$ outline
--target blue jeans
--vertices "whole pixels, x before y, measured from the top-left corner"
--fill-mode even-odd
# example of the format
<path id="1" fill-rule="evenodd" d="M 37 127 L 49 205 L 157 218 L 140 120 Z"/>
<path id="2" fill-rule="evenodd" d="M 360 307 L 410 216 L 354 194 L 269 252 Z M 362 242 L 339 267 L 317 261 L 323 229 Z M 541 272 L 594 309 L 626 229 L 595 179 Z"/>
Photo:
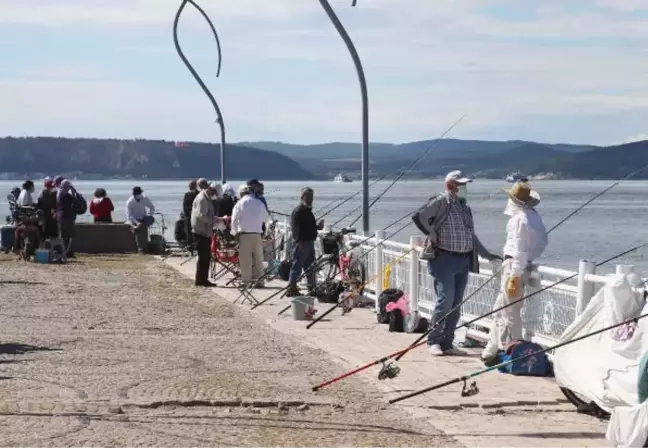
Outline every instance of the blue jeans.
<path id="1" fill-rule="evenodd" d="M 316 270 L 311 268 L 315 260 L 315 248 L 314 241 L 304 241 L 302 242 L 295 242 L 295 246 L 292 255 L 292 264 L 289 279 L 289 285 L 297 285 L 298 280 L 303 270 L 306 274 L 309 289 L 313 289 L 316 284 Z"/>
<path id="2" fill-rule="evenodd" d="M 438 251 L 435 259 L 428 261 L 428 271 L 434 278 L 434 286 L 437 297 L 434 313 L 429 328 L 433 329 L 428 336 L 428 345 L 440 345 L 442 350 L 450 350 L 453 346 L 454 334 L 461 315 L 461 308 L 457 307 L 462 301 L 467 283 L 470 267 L 471 254 L 460 256 L 441 251 Z M 447 314 L 456 307 L 451 314 Z"/>

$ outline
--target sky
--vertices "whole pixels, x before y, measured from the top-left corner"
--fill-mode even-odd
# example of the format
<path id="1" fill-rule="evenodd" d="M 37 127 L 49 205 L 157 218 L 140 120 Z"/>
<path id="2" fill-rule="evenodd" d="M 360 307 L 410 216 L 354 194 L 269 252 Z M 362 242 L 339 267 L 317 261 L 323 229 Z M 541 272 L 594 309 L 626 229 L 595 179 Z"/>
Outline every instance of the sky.
<path id="1" fill-rule="evenodd" d="M 467 117 L 447 137 L 495 140 L 521 139 L 547 142 L 615 144 L 648 138 L 648 0 L 359 0 L 354 8 L 349 0 L 329 0 L 354 42 L 364 66 L 368 87 L 370 140 L 395 143 L 435 138 L 463 115 Z M 181 141 L 218 141 L 219 132 L 214 109 L 174 51 L 172 25 L 180 0 L 0 0 L 0 135 L 162 139 Z M 361 140 L 361 105 L 358 79 L 350 56 L 318 0 L 196 0 L 211 17 L 221 38 L 223 55 L 221 75 L 215 77 L 218 57 L 209 26 L 190 5 L 180 19 L 179 39 L 183 49 L 213 93 L 222 110 L 228 142 L 264 140 L 303 143 Z"/>

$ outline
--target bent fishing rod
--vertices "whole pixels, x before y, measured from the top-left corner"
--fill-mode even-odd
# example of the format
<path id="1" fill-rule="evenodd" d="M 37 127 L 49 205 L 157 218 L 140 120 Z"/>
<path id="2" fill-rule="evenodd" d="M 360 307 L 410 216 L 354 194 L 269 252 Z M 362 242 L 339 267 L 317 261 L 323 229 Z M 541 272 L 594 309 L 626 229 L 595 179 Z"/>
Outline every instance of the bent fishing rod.
<path id="1" fill-rule="evenodd" d="M 322 254 L 298 277 L 297 282 L 298 282 L 306 276 L 311 273 L 312 270 L 319 266 L 320 261 L 328 255 Z M 289 286 L 287 286 L 277 291 L 262 301 L 254 305 L 251 309 L 254 309 L 261 305 L 266 303 L 281 294 L 284 296 Z M 410 216 L 411 212 L 409 210 L 408 213 L 383 228 L 382 231 L 390 229 Z M 357 246 L 360 246 L 376 237 L 372 235 L 360 241 Z M 386 240 L 378 241 L 376 245 L 367 250 L 370 252 L 379 246 L 384 244 Z M 354 250 L 356 248 L 349 248 L 339 253 L 342 255 Z"/>
<path id="2" fill-rule="evenodd" d="M 383 365 L 379 379 L 396 377 L 400 372 L 400 367 L 388 364 L 384 364 L 389 360 L 405 354 L 417 347 L 424 345 L 428 341 L 420 341 L 401 350 L 392 353 L 384 357 L 359 367 L 353 370 L 313 387 L 312 390 L 316 391 L 322 388 L 330 385 L 382 363 Z M 510 303 L 495 309 L 483 315 L 461 324 L 450 331 L 454 331 L 466 327 L 466 328 L 480 320 L 490 316 L 550 289 L 577 277 L 578 273 L 566 277 Z M 596 268 L 602 266 L 608 263 L 640 249 L 648 245 L 648 243 L 644 243 L 627 250 L 596 264 Z"/>
<path id="3" fill-rule="evenodd" d="M 408 172 L 412 170 L 415 166 L 423 160 L 428 153 L 438 145 L 440 141 L 465 119 L 467 115 L 463 115 L 451 125 L 433 141 L 431 145 L 424 150 L 412 163 L 405 168 L 405 170 L 399 169 L 393 172 L 380 177 L 370 184 L 370 187 L 383 180 L 394 175 L 398 176 L 379 196 L 373 200 L 369 206 L 369 209 L 401 178 Z M 347 198 L 317 219 L 321 219 L 329 214 L 361 193 L 364 190 L 360 190 Z M 334 226 L 359 210 L 360 206 L 348 213 L 334 224 L 332 225 Z M 330 205 L 338 201 L 339 200 L 334 200 L 320 209 L 320 211 L 325 209 Z M 358 219 L 357 219 L 348 227 L 352 227 Z"/>
<path id="4" fill-rule="evenodd" d="M 410 345 L 408 349 L 401 350 L 394 355 L 390 355 L 364 365 L 337 378 L 333 383 L 352 375 L 363 371 L 369 368 L 385 362 L 394 357 L 396 357 L 395 361 L 400 361 L 404 355 L 408 353 L 410 349 L 420 346 L 423 339 L 428 336 L 430 332 L 443 323 L 451 313 L 455 311 L 467 302 L 499 275 L 502 273 L 502 267 L 496 271 L 483 283 L 465 299 L 443 316 L 438 322 L 428 329 Z M 595 195 L 583 204 L 578 207 L 555 225 L 546 233 L 548 234 L 557 228 L 589 204 L 619 184 L 621 181 L 630 179 L 648 167 L 648 164 L 621 179 Z M 379 377 L 389 377 L 390 374 L 396 376 L 399 370 L 398 367 L 391 365 L 384 365 L 379 375 Z M 479 318 L 482 318 L 493 314 L 489 313 Z M 324 385 L 333 384 L 325 381 Z"/>
<path id="5" fill-rule="evenodd" d="M 620 323 L 595 331 L 565 342 L 540 350 L 524 355 L 515 358 L 490 367 L 485 368 L 463 376 L 429 387 L 389 400 L 389 404 L 393 404 L 420 395 L 460 382 L 464 382 L 464 391 L 466 388 L 466 382 L 471 379 L 489 372 L 540 354 L 555 350 L 597 335 L 616 328 L 633 323 L 637 323 L 641 319 L 648 317 L 648 313 L 629 319 Z M 476 383 L 472 383 L 471 388 L 474 392 L 470 394 L 473 395 L 479 391 L 476 386 Z"/>

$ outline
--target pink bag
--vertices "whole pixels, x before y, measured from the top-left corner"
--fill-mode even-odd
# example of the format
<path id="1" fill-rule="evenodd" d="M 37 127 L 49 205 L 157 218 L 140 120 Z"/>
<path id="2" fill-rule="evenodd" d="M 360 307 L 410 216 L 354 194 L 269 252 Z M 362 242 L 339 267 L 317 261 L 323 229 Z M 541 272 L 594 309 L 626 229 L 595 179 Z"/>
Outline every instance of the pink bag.
<path id="1" fill-rule="evenodd" d="M 385 310 L 388 312 L 398 309 L 400 310 L 403 317 L 409 315 L 409 309 L 407 296 L 403 295 L 398 301 L 389 303 L 385 306 Z"/>

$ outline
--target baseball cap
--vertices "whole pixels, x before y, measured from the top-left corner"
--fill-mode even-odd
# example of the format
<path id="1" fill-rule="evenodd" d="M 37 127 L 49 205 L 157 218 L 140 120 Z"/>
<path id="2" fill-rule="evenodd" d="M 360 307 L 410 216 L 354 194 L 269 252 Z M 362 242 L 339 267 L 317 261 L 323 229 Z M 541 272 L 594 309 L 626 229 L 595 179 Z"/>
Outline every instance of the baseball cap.
<path id="1" fill-rule="evenodd" d="M 460 184 L 465 184 L 473 181 L 469 178 L 464 176 L 463 172 L 459 170 L 455 170 L 448 173 L 445 178 L 445 182 L 454 181 Z"/>
<path id="2" fill-rule="evenodd" d="M 135 186 L 132 191 L 133 195 L 135 195 L 142 194 L 143 192 L 142 188 L 138 186 Z"/>

